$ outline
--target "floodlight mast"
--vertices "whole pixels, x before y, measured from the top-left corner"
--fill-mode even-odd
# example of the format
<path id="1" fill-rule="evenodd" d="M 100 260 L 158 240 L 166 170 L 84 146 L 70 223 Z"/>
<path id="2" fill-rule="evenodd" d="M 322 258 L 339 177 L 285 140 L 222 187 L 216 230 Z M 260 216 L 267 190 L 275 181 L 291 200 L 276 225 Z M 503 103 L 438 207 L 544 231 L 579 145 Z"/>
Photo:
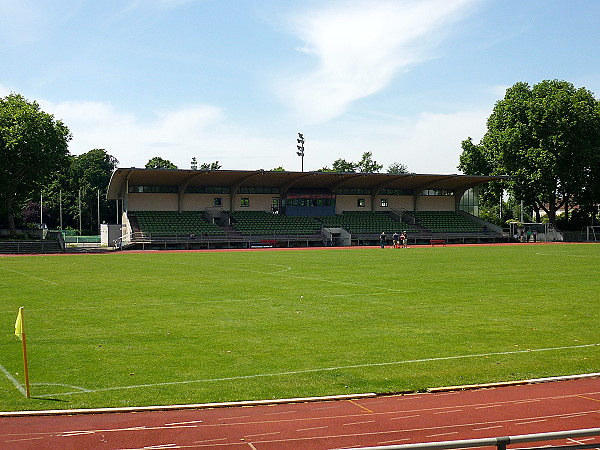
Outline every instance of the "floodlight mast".
<path id="1" fill-rule="evenodd" d="M 304 137 L 302 133 L 298 133 L 297 146 L 297 155 L 301 157 L 301 170 L 303 173 L 304 169 L 304 141 L 305 143 Z"/>

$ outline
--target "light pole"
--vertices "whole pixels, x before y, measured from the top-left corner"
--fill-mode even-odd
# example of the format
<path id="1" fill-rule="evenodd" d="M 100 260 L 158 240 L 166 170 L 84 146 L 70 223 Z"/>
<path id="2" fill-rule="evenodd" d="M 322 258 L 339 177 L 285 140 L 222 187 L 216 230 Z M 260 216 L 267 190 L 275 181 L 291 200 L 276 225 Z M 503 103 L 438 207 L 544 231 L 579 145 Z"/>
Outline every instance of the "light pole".
<path id="1" fill-rule="evenodd" d="M 303 165 L 304 157 L 304 137 L 302 133 L 298 133 L 297 146 L 298 152 L 297 150 L 297 155 L 301 157 L 301 167 L 302 167 L 301 171 L 303 172 L 304 163 Z"/>

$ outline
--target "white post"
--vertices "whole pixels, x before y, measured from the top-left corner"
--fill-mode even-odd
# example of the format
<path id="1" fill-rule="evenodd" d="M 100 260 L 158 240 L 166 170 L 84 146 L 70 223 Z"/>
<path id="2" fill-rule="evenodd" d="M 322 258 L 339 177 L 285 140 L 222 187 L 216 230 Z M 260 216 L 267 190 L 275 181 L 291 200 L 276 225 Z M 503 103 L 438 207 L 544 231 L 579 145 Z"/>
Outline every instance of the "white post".
<path id="1" fill-rule="evenodd" d="M 62 208 L 62 190 L 59 190 L 59 212 L 60 228 L 62 231 L 63 227 Z"/>
<path id="2" fill-rule="evenodd" d="M 82 232 L 82 220 L 81 201 L 81 187 L 79 190 L 79 201 L 78 199 L 79 207 L 79 226 L 80 236 Z"/>
<path id="3" fill-rule="evenodd" d="M 523 209 L 524 205 L 524 201 L 522 199 L 521 201 L 520 216 L 520 220 L 523 224 L 524 220 L 524 213 Z"/>
<path id="4" fill-rule="evenodd" d="M 101 233 L 100 216 L 100 191 L 98 188 L 97 195 L 97 203 L 98 207 L 97 207 L 98 225 L 98 230 L 99 234 Z"/>

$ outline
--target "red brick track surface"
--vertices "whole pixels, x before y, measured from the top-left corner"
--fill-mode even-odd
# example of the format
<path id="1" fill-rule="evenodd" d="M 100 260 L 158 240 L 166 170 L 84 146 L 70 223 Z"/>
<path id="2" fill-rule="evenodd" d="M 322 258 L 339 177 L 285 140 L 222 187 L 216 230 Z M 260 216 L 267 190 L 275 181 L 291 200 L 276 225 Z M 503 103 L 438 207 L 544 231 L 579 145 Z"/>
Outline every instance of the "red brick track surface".
<path id="1" fill-rule="evenodd" d="M 190 448 L 241 449 L 263 450 L 268 449 L 323 449 L 481 438 L 600 427 L 600 378 L 587 379 L 464 391 L 379 397 L 325 402 L 173 411 L 24 417 L 0 417 L 0 449 L 167 449 Z M 578 443 L 600 443 L 600 437 L 576 439 Z M 573 439 L 560 442 L 574 444 Z"/>

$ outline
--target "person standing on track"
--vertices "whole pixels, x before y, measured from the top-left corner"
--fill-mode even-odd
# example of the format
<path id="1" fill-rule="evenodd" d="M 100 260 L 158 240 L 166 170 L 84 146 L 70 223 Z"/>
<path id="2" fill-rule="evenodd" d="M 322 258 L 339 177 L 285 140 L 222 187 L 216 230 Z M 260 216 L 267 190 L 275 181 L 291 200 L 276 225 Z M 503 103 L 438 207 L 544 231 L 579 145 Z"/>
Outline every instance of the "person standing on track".
<path id="1" fill-rule="evenodd" d="M 386 239 L 385 233 L 383 230 L 382 233 L 380 235 L 380 245 L 382 249 L 385 248 L 385 237 Z"/>

